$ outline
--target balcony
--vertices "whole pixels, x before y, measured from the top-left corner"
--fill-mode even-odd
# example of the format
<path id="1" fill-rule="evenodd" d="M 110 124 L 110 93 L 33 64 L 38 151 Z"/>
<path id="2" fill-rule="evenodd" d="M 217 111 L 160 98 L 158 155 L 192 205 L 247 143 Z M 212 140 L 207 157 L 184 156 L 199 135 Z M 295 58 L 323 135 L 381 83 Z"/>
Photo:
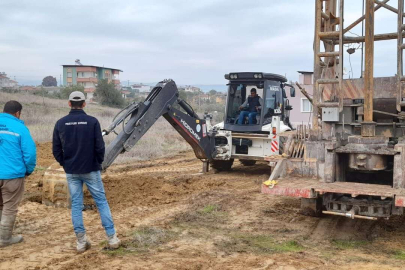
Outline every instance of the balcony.
<path id="1" fill-rule="evenodd" d="M 86 89 L 85 87 L 84 92 L 89 93 L 94 93 L 96 89 L 97 88 L 91 87 L 87 88 Z"/>
<path id="2" fill-rule="evenodd" d="M 97 69 L 94 67 L 78 66 L 77 68 L 76 66 L 76 71 L 79 72 L 97 72 Z"/>
<path id="3" fill-rule="evenodd" d="M 89 77 L 85 78 L 83 77 L 78 77 L 77 80 L 77 82 L 90 82 L 97 83 L 98 81 L 99 80 L 95 77 Z"/>
<path id="4" fill-rule="evenodd" d="M 120 80 L 116 79 L 111 80 L 113 81 L 113 83 L 117 85 L 118 84 L 120 84 Z"/>

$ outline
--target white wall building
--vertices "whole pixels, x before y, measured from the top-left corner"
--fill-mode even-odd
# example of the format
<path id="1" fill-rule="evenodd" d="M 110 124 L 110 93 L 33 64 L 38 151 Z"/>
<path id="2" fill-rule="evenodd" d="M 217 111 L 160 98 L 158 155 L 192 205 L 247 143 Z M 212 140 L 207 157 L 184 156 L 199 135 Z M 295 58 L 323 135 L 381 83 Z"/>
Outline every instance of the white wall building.
<path id="1" fill-rule="evenodd" d="M 151 86 L 140 84 L 133 84 L 135 85 L 131 85 L 131 87 L 133 90 L 137 90 L 139 93 L 144 92 L 150 92 L 151 90 Z"/>
<path id="2" fill-rule="evenodd" d="M 18 82 L 10 79 L 11 78 L 8 78 L 6 73 L 4 72 L 0 72 L 0 88 L 4 87 L 11 88 L 17 88 L 18 86 Z"/>
<path id="3" fill-rule="evenodd" d="M 185 85 L 187 86 L 184 86 L 184 90 L 187 92 L 197 93 L 201 91 L 201 89 L 200 88 L 189 85 Z"/>

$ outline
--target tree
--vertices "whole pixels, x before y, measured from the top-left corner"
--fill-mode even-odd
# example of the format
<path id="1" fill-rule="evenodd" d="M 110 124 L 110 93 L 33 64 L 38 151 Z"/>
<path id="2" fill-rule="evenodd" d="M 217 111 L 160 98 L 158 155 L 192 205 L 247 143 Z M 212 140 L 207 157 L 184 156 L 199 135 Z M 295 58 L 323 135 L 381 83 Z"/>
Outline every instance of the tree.
<path id="1" fill-rule="evenodd" d="M 65 87 L 60 90 L 60 98 L 65 99 L 67 99 L 71 93 L 75 91 L 79 91 L 84 93 L 84 87 L 79 85 L 74 85 L 66 87 Z"/>
<path id="2" fill-rule="evenodd" d="M 107 79 L 100 79 L 96 87 L 95 95 L 94 95 L 97 101 L 101 103 L 103 105 L 105 105 L 113 107 L 122 107 L 125 103 L 125 102 L 120 92 L 116 88 L 114 83 L 112 82 L 109 83 Z"/>
<path id="3" fill-rule="evenodd" d="M 217 91 L 213 89 L 209 91 L 208 94 L 212 96 L 217 94 Z"/>
<path id="4" fill-rule="evenodd" d="M 42 86 L 50 87 L 48 86 L 57 86 L 57 82 L 56 78 L 51 76 L 48 76 L 44 78 L 43 77 Z"/>
<path id="5" fill-rule="evenodd" d="M 179 96 L 182 100 L 186 100 L 187 102 L 187 92 L 184 90 L 179 90 Z"/>

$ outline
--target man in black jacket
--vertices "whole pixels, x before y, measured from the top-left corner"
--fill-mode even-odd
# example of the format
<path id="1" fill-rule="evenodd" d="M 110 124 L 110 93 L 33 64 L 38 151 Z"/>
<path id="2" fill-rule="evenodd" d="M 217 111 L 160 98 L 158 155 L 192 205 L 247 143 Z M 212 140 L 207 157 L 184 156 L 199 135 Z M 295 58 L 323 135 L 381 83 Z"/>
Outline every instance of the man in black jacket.
<path id="1" fill-rule="evenodd" d="M 77 250 L 80 254 L 91 247 L 90 242 L 86 236 L 86 232 L 84 227 L 82 214 L 83 204 L 83 183 L 85 183 L 95 202 L 101 217 L 102 225 L 107 233 L 108 243 L 110 248 L 119 248 L 120 242 L 115 231 L 114 225 L 110 210 L 105 194 L 103 183 L 101 177 L 101 165 L 104 159 L 105 147 L 101 132 L 100 124 L 97 119 L 86 114 L 82 109 L 86 106 L 84 93 L 77 91 L 70 93 L 69 99 L 70 113 L 66 116 L 57 121 L 54 129 L 53 138 L 53 154 L 56 159 L 64 169 L 67 177 L 72 206 L 72 221 L 75 233 L 77 237 Z"/>

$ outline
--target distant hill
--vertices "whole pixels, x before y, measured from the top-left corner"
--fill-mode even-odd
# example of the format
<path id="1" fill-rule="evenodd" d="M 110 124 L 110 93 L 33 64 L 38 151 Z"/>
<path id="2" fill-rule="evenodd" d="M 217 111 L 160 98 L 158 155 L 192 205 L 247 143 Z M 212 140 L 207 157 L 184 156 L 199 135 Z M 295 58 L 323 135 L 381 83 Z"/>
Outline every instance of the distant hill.
<path id="1" fill-rule="evenodd" d="M 225 92 L 227 91 L 227 87 L 224 83 L 224 85 L 218 84 L 191 84 L 189 85 L 195 86 L 199 88 L 204 92 L 208 92 L 213 89 L 220 92 Z M 20 79 L 18 81 L 19 85 L 32 85 L 34 86 L 41 85 L 42 81 L 43 80 L 41 80 Z M 142 83 L 142 84 L 151 86 L 155 86 L 158 82 L 154 82 L 150 83 Z M 128 81 L 121 81 L 121 85 L 123 86 L 127 86 L 128 85 Z M 129 81 L 129 85 L 138 84 L 141 82 L 137 82 Z M 186 85 L 181 83 L 178 85 Z M 59 86 L 59 82 L 58 80 L 58 84 Z M 59 79 L 58 77 L 57 80 Z"/>
<path id="2" fill-rule="evenodd" d="M 194 85 L 194 86 L 198 87 L 204 92 L 208 92 L 213 89 L 220 92 L 227 92 L 227 85 L 223 84 L 225 85 Z"/>
<path id="3" fill-rule="evenodd" d="M 220 92 L 227 92 L 227 87 L 224 83 L 224 85 L 216 84 L 209 84 L 205 85 L 199 84 L 188 84 L 186 85 L 191 85 L 199 88 L 204 92 L 208 92 L 213 89 Z M 142 84 L 151 86 L 155 86 L 157 83 L 158 82 L 153 83 L 143 83 Z M 127 86 L 128 85 L 128 81 L 121 81 L 121 85 L 123 86 Z M 135 82 L 129 81 L 129 85 L 135 84 L 139 84 L 142 82 Z M 183 84 L 179 83 L 178 86 L 183 86 L 187 84 Z"/>

